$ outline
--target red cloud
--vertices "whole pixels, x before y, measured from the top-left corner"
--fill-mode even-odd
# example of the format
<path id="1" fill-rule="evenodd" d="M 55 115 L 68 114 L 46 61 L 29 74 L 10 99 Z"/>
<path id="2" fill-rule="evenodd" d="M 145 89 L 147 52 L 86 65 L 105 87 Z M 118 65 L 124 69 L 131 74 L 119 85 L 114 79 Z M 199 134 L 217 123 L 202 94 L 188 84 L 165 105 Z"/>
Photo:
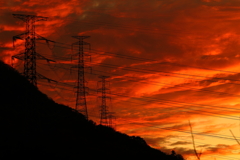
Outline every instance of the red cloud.
<path id="1" fill-rule="evenodd" d="M 92 63 L 87 62 L 86 66 L 92 66 L 92 74 L 87 70 L 85 75 L 88 87 L 92 89 L 87 99 L 92 119 L 98 121 L 99 110 L 96 106 L 96 94 L 98 75 L 106 75 L 110 76 L 113 106 L 118 118 L 116 122 L 118 130 L 133 135 L 139 135 L 146 138 L 148 143 L 158 148 L 160 142 L 162 149 L 170 150 L 162 146 L 167 144 L 168 138 L 158 138 L 162 137 L 175 137 L 181 134 L 172 130 L 164 130 L 159 128 L 169 127 L 189 132 L 188 119 L 193 121 L 194 130 L 206 134 L 217 134 L 230 129 L 235 128 L 239 114 L 239 56 L 240 43 L 239 38 L 239 17 L 238 12 L 240 3 L 234 0 L 230 1 L 207 0 L 197 1 L 188 0 L 170 1 L 144 1 L 140 2 L 136 0 L 128 1 L 107 0 L 103 1 L 78 1 L 72 0 L 68 1 L 62 0 L 36 1 L 29 0 L 23 1 L 0 2 L 0 12 L 2 19 L 0 23 L 0 43 L 2 47 L 12 48 L 12 37 L 25 32 L 25 25 L 22 20 L 13 18 L 12 14 L 32 14 L 49 17 L 47 21 L 40 21 L 36 23 L 36 32 L 44 37 L 64 44 L 56 43 L 44 44 L 44 41 L 36 43 L 36 50 L 45 57 L 57 61 L 56 63 L 49 63 L 39 60 L 37 64 L 37 71 L 49 78 L 75 86 L 77 71 L 69 68 L 77 63 L 76 57 L 71 60 L 71 55 L 77 53 L 77 48 L 71 51 L 71 44 L 77 41 L 70 36 L 81 35 L 91 35 L 86 41 L 91 43 L 92 50 L 85 49 L 85 54 L 92 54 Z M 73 88 L 39 81 L 39 88 L 58 102 L 74 107 L 75 94 Z M 218 152 L 223 155 L 229 154 L 237 148 L 233 145 L 218 145 L 214 147 L 205 146 L 204 155 L 212 155 Z M 10 65 L 12 56 L 24 51 L 24 41 L 17 41 L 19 46 L 14 50 L 0 50 L 0 58 Z M 177 140 L 174 144 L 186 143 L 185 147 L 180 146 L 176 149 L 178 153 L 193 155 L 193 151 L 187 142 Z M 22 61 L 16 59 L 15 63 L 19 71 L 23 70 Z M 227 122 L 220 125 L 216 123 L 219 117 Z"/>

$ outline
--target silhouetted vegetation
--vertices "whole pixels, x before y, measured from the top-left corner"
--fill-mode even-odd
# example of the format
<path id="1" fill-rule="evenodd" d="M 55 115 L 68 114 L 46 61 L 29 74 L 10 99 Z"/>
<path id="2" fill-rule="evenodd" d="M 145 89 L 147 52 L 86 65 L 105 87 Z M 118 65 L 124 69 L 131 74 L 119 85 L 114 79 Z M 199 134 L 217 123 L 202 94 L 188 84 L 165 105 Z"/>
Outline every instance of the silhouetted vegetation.
<path id="1" fill-rule="evenodd" d="M 58 104 L 39 91 L 36 87 L 32 85 L 21 75 L 15 70 L 2 62 L 0 62 L 0 91 L 1 95 L 0 102 L 0 144 L 1 148 L 0 155 L 0 159 L 11 159 L 15 158 L 32 159 L 114 159 L 140 159 L 173 160 L 183 160 L 182 155 L 168 155 L 147 145 L 145 141 L 140 137 L 130 136 L 116 131 L 111 128 L 95 124 L 93 121 L 86 120 L 84 116 L 73 109 L 64 105 Z"/>

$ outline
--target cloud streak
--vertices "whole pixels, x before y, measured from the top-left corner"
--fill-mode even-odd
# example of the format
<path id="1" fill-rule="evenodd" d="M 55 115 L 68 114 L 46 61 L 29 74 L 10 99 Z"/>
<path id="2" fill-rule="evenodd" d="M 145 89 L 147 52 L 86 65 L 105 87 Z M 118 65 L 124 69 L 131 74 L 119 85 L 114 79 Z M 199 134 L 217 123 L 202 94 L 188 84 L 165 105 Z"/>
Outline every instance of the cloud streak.
<path id="1" fill-rule="evenodd" d="M 24 22 L 19 19 L 13 18 L 12 14 L 31 14 L 49 17 L 47 21 L 36 22 L 36 32 L 44 37 L 65 44 L 56 43 L 44 44 L 44 41 L 36 43 L 37 52 L 50 59 L 55 59 L 56 63 L 48 63 L 39 59 L 37 67 L 38 72 L 52 79 L 73 85 L 76 80 L 76 70 L 70 68 L 76 64 L 76 57 L 72 56 L 78 52 L 71 49 L 71 44 L 77 41 L 70 36 L 81 35 L 91 35 L 86 41 L 91 43 L 91 52 L 85 47 L 85 53 L 91 53 L 92 58 L 86 57 L 86 65 L 92 67 L 92 75 L 88 69 L 86 75 L 87 85 L 90 89 L 88 97 L 89 109 L 91 113 L 90 118 L 98 122 L 99 110 L 96 95 L 98 75 L 110 75 L 112 103 L 106 102 L 117 113 L 117 130 L 133 135 L 139 135 L 145 138 L 150 145 L 168 151 L 174 148 L 177 152 L 190 158 L 194 156 L 190 140 L 190 135 L 170 130 L 164 130 L 158 128 L 170 127 L 189 132 L 188 122 L 189 118 L 193 124 L 194 130 L 206 134 L 230 134 L 227 130 L 232 129 L 236 134 L 238 130 L 239 104 L 240 89 L 239 84 L 240 41 L 239 20 L 240 1 L 236 0 L 181 0 L 177 1 L 165 0 L 140 1 L 134 0 L 129 1 L 123 0 L 86 0 L 82 1 L 72 0 L 68 1 L 64 0 L 35 1 L 31 0 L 0 1 L 0 46 L 6 49 L 0 49 L 0 59 L 11 65 L 11 56 L 18 54 L 24 50 L 24 41 L 17 41 L 16 49 L 7 49 L 12 47 L 12 37 L 25 31 Z M 202 159 L 208 159 L 210 155 L 238 156 L 235 141 L 227 142 L 223 140 L 208 139 L 203 135 L 196 137 L 198 141 L 210 144 L 200 145 L 203 150 Z M 57 84 L 48 84 L 39 80 L 41 90 L 56 101 L 74 107 L 75 96 L 73 87 L 68 87 Z M 15 68 L 22 72 L 23 62 L 15 59 Z M 173 140 L 180 136 L 187 136 L 187 140 Z"/>

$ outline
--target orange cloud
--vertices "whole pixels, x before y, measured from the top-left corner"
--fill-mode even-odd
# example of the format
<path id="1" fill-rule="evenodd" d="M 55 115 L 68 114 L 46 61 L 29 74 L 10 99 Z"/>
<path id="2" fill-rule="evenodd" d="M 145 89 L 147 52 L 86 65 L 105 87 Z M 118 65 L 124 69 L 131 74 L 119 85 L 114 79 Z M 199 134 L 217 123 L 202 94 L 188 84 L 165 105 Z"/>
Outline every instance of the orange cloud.
<path id="1" fill-rule="evenodd" d="M 121 0 L 88 1 L 64 0 L 59 1 L 53 0 L 45 1 L 27 0 L 23 1 L 1 1 L 0 5 L 2 21 L 0 23 L 0 46 L 12 48 L 12 37 L 24 32 L 25 26 L 22 20 L 13 18 L 12 13 L 27 14 L 34 14 L 49 17 L 47 21 L 40 21 L 36 23 L 36 32 L 44 37 L 65 44 L 53 43 L 47 45 L 44 41 L 36 43 L 37 52 L 47 58 L 54 59 L 57 63 L 48 63 L 39 59 L 37 66 L 37 72 L 57 81 L 75 85 L 77 71 L 70 68 L 78 63 L 75 55 L 71 62 L 71 55 L 77 53 L 77 47 L 71 50 L 71 44 L 77 41 L 70 36 L 77 35 L 91 35 L 86 41 L 91 43 L 92 51 L 88 50 L 87 46 L 84 46 L 86 54 L 92 54 L 92 62 L 89 61 L 89 57 L 86 58 L 86 66 L 91 66 L 93 72 L 87 71 L 85 75 L 91 95 L 87 96 L 88 105 L 94 120 L 98 121 L 99 111 L 96 104 L 97 98 L 96 94 L 98 75 L 110 75 L 113 108 L 117 116 L 117 129 L 123 132 L 144 137 L 150 145 L 169 151 L 174 147 L 178 153 L 182 153 L 188 156 L 194 156 L 191 144 L 184 140 L 170 140 L 175 137 L 185 135 L 190 136 L 189 132 L 188 119 L 192 121 L 195 130 L 205 134 L 223 134 L 222 132 L 237 128 L 239 112 L 239 68 L 240 57 L 238 52 L 240 48 L 239 33 L 239 10 L 240 2 L 236 0 L 227 1 L 223 0 L 210 0 L 194 1 L 190 0 L 168 1 L 164 0 L 160 1 L 156 0 L 140 2 L 136 0 L 129 1 Z M 74 107 L 75 103 L 74 89 L 39 81 L 39 88 L 50 97 L 58 102 Z M 221 145 L 217 145 L 214 140 L 208 140 L 216 146 L 203 146 L 205 155 L 213 155 L 218 152 L 223 155 L 235 155 L 237 147 L 233 145 L 234 141 Z M 0 50 L 0 58 L 10 65 L 12 56 L 17 54 L 24 50 L 24 41 L 17 41 L 19 46 L 14 50 Z M 186 133 L 160 129 L 160 128 L 169 127 L 188 132 Z M 24 68 L 20 60 L 15 63 L 20 71 Z M 205 136 L 196 136 L 199 141 L 204 142 Z M 218 123 L 219 119 L 227 122 Z"/>

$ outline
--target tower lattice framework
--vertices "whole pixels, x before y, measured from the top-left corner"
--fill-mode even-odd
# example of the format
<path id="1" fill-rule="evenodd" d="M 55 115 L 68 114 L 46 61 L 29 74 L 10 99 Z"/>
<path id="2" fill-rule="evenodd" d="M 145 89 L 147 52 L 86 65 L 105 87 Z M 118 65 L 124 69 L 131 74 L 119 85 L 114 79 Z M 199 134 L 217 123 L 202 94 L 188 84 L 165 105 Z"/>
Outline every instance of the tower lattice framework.
<path id="1" fill-rule="evenodd" d="M 101 98 L 100 113 L 100 124 L 103 125 L 108 126 L 114 128 L 114 123 L 113 119 L 115 118 L 114 113 L 115 112 L 110 112 L 110 108 L 107 104 L 107 99 L 111 99 L 112 98 L 106 95 L 110 94 L 107 92 L 109 89 L 108 87 L 107 89 L 107 82 L 110 82 L 105 80 L 110 77 L 108 76 L 100 76 L 99 77 L 101 80 L 102 81 L 98 81 L 102 84 L 101 88 L 98 89 L 98 92 L 101 92 L 101 96 L 97 97 L 100 98 Z"/>
<path id="2" fill-rule="evenodd" d="M 24 69 L 23 74 L 33 85 L 37 86 L 37 80 L 36 61 L 38 59 L 44 59 L 48 61 L 50 60 L 46 58 L 37 53 L 36 52 L 36 40 L 44 40 L 49 41 L 43 37 L 42 37 L 35 32 L 35 22 L 40 21 L 46 21 L 47 19 L 47 17 L 45 17 L 33 15 L 14 14 L 12 15 L 16 18 L 18 18 L 24 21 L 26 26 L 26 32 L 19 35 L 13 37 L 13 46 L 16 39 L 26 40 L 25 41 L 25 51 L 22 53 L 18 54 L 12 57 L 19 59 L 24 60 Z"/>
<path id="3" fill-rule="evenodd" d="M 84 45 L 89 45 L 90 47 L 90 43 L 84 42 L 84 39 L 91 37 L 89 36 L 71 36 L 74 38 L 78 39 L 79 41 L 72 44 L 73 45 L 78 45 L 78 63 L 77 67 L 78 71 L 77 74 L 78 78 L 77 76 L 76 96 L 76 102 L 75 109 L 79 111 L 81 113 L 88 119 L 88 112 L 86 100 L 86 94 L 85 77 L 85 65 L 84 56 L 85 58 L 84 49 Z"/>

